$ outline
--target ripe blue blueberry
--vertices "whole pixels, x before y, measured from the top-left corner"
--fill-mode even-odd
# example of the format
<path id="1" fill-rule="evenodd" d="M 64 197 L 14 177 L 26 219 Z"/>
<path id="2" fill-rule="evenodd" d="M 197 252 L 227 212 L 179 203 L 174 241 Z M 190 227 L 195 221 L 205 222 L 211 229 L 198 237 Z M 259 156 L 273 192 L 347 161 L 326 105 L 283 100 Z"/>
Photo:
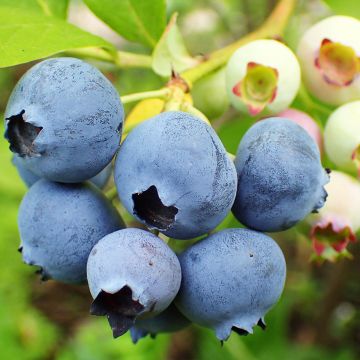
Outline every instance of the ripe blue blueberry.
<path id="1" fill-rule="evenodd" d="M 95 186 L 89 183 L 79 184 L 64 184 L 51 182 L 43 179 L 36 182 L 29 190 L 22 201 L 19 211 L 18 222 L 21 240 L 20 250 L 22 254 L 24 262 L 30 265 L 40 266 L 39 272 L 44 280 L 49 278 L 69 283 L 80 283 L 86 281 L 86 265 L 89 254 L 93 246 L 105 235 L 124 227 L 123 223 L 115 208 Z"/>
<path id="2" fill-rule="evenodd" d="M 30 170 L 26 167 L 26 164 L 23 158 L 15 154 L 12 158 L 12 162 L 13 164 L 16 168 L 20 177 L 27 187 L 30 187 L 39 180 L 41 179 L 40 177 L 35 174 Z"/>
<path id="3" fill-rule="evenodd" d="M 26 185 L 28 187 L 30 187 L 41 178 L 35 174 L 30 170 L 26 167 L 26 163 L 22 157 L 14 155 L 12 159 L 12 162 L 16 168 L 20 177 Z M 112 165 L 110 162 L 99 174 L 88 180 L 101 189 L 104 188 L 107 183 L 108 182 L 112 172 Z"/>
<path id="4" fill-rule="evenodd" d="M 120 98 L 112 84 L 94 67 L 80 60 L 72 58 L 56 58 L 43 61 L 32 68 L 22 77 L 14 89 L 9 100 L 5 113 L 5 137 L 9 142 L 11 151 L 23 158 L 27 168 L 37 175 L 53 181 L 64 182 L 80 182 L 92 178 L 108 165 L 119 147 L 124 113 Z"/>
<path id="5" fill-rule="evenodd" d="M 189 239 L 205 233 L 215 228 L 224 218 L 230 210 L 234 200 L 236 191 L 236 173 L 235 168 L 220 140 L 213 129 L 201 120 L 189 114 L 181 112 L 165 112 L 146 121 L 135 128 L 127 137 L 123 143 L 118 154 L 115 165 L 115 181 L 120 199 L 125 208 L 140 221 L 152 229 L 157 229 L 168 236 L 179 239 Z"/>
<path id="6" fill-rule="evenodd" d="M 235 160 L 235 164 L 238 176 L 238 190 L 232 211 L 237 219 L 248 227 L 256 230 L 269 232 L 285 230 L 293 226 L 311 212 L 315 212 L 324 205 L 327 195 L 323 186 L 330 180 L 326 171 L 322 168 L 318 146 L 302 127 L 284 118 L 270 118 L 255 124 L 249 129 L 240 142 Z"/>
<path id="7" fill-rule="evenodd" d="M 111 176 L 112 172 L 112 165 L 110 162 L 102 171 L 90 179 L 88 180 L 91 182 L 95 185 L 101 189 L 105 187 L 109 180 Z"/>
<path id="8" fill-rule="evenodd" d="M 95 245 L 89 256 L 87 267 L 87 277 L 91 294 L 94 299 L 91 309 L 92 315 L 106 315 L 113 332 L 113 336 L 117 337 L 122 335 L 133 326 L 138 316 L 154 316 L 167 308 L 175 297 L 179 289 L 181 280 L 181 271 L 179 261 L 175 254 L 161 239 L 149 232 L 139 229 L 131 228 L 114 232 L 106 236 Z"/>
<path id="9" fill-rule="evenodd" d="M 178 308 L 187 318 L 196 323 L 215 330 L 217 338 L 222 341 L 227 340 L 232 331 L 241 334 L 253 333 L 253 326 L 258 325 L 265 328 L 264 315 L 278 300 L 283 290 L 286 274 L 286 264 L 282 251 L 273 239 L 266 235 L 258 232 L 246 229 L 227 229 L 210 236 L 190 247 L 179 256 L 182 272 L 182 281 L 180 290 L 175 302 Z"/>
<path id="10" fill-rule="evenodd" d="M 173 303 L 167 309 L 158 315 L 154 317 L 145 319 L 138 319 L 135 324 L 130 330 L 130 332 L 133 343 L 137 343 L 141 339 L 149 334 L 154 339 L 158 333 L 170 333 L 174 332 L 179 331 L 190 325 L 190 321 L 183 316 L 179 311 Z"/>

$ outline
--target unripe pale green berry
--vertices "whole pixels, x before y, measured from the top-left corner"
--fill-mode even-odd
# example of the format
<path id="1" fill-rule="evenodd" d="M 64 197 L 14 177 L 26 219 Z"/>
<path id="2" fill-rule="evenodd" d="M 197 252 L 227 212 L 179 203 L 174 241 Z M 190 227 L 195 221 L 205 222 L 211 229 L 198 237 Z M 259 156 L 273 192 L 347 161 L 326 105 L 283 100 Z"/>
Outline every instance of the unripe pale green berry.
<path id="1" fill-rule="evenodd" d="M 220 117 L 227 109 L 229 106 L 229 100 L 226 92 L 225 75 L 225 68 L 223 68 L 207 76 L 195 83 L 191 93 L 193 97 L 195 107 L 205 114 L 208 118 L 213 119 Z"/>
<path id="2" fill-rule="evenodd" d="M 344 105 L 335 110 L 330 116 L 327 122 L 324 132 L 325 151 L 331 160 L 342 170 L 353 171 L 357 170 L 360 174 L 360 101 L 355 101 Z"/>
<path id="3" fill-rule="evenodd" d="M 306 85 L 312 94 L 323 102 L 333 105 L 341 105 L 347 102 L 360 99 L 360 21 L 354 18 L 346 16 L 334 16 L 325 19 L 317 23 L 306 31 L 300 41 L 297 52 L 298 58 L 302 68 L 303 79 Z"/>
<path id="4" fill-rule="evenodd" d="M 233 54 L 228 63 L 226 69 L 226 83 L 227 91 L 231 104 L 240 111 L 254 116 L 260 113 L 267 114 L 276 114 L 286 109 L 291 104 L 297 93 L 299 88 L 301 79 L 300 66 L 293 52 L 286 45 L 274 40 L 256 40 L 241 47 Z"/>

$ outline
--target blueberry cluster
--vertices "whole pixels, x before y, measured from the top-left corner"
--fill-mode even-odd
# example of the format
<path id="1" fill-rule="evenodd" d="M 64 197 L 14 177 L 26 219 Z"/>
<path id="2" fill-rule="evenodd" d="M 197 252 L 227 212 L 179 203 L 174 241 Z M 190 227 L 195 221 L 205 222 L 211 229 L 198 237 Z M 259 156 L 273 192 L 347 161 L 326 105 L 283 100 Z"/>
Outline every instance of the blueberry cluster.
<path id="1" fill-rule="evenodd" d="M 254 325 L 265 327 L 264 315 L 278 300 L 285 284 L 286 266 L 283 252 L 272 238 L 262 232 L 284 231 L 323 206 L 327 195 L 323 187 L 328 181 L 328 175 L 321 165 L 319 147 L 303 128 L 285 118 L 272 118 L 254 124 L 241 140 L 234 163 L 211 125 L 188 113 L 178 111 L 164 112 L 142 123 L 132 130 L 120 146 L 124 113 L 120 98 L 111 84 L 97 69 L 78 59 L 58 58 L 41 62 L 28 71 L 15 87 L 6 109 L 5 136 L 14 155 L 13 161 L 29 190 L 22 201 L 19 212 L 20 250 L 25 263 L 37 266 L 43 280 L 52 279 L 69 283 L 88 283 L 93 300 L 90 313 L 107 317 L 115 338 L 130 330 L 134 343 L 147 334 L 154 336 L 159 332 L 178 331 L 192 322 L 214 329 L 221 342 L 229 338 L 231 331 L 241 334 L 252 333 Z M 113 204 L 102 191 L 112 172 L 111 162 L 116 154 L 114 179 L 121 204 L 144 228 L 127 228 Z M 167 237 L 180 240 L 203 237 L 177 256 L 166 241 Z M 238 228 L 215 231 L 217 227 L 231 211 L 247 229 Z M 273 70 L 259 69 L 272 77 Z"/>

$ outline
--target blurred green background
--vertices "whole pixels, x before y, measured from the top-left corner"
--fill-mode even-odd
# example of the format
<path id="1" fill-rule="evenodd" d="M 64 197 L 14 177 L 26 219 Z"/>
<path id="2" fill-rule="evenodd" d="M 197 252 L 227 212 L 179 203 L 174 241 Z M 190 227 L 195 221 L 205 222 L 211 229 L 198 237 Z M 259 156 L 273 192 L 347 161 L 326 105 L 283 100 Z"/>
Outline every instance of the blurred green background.
<path id="1" fill-rule="evenodd" d="M 222 346 L 211 331 L 197 327 L 192 327 L 174 335 L 160 335 L 154 340 L 147 338 L 133 345 L 128 334 L 113 341 L 106 319 L 90 317 L 88 311 L 91 300 L 87 288 L 59 284 L 52 281 L 41 283 L 34 273 L 34 269 L 24 265 L 18 252 L 19 238 L 16 221 L 18 206 L 26 190 L 12 165 L 7 143 L 1 138 L 0 143 L 0 353 L 0 359 L 51 359 L 68 360 L 75 359 L 92 360 L 129 359 L 133 360 L 182 359 L 234 359 L 255 360 L 290 359 L 295 360 L 336 359 L 340 360 L 360 359 L 360 250 L 357 244 L 351 249 L 355 259 L 343 261 L 337 264 L 326 264 L 320 267 L 309 262 L 311 248 L 305 224 L 275 236 L 285 253 L 288 266 L 288 274 L 286 288 L 280 302 L 266 317 L 268 327 L 265 332 L 257 328 L 254 335 L 242 337 L 235 334 Z M 228 43 L 258 26 L 270 12 L 276 2 L 272 0 L 169 0 L 169 14 L 178 10 L 180 23 L 188 48 L 193 55 L 202 54 Z M 117 70 L 108 65 L 96 64 L 114 83 L 121 94 L 125 94 L 158 88 L 164 81 L 147 70 Z M 300 35 L 309 25 L 330 14 L 331 10 L 319 0 L 300 1 L 286 33 L 285 40 L 290 47 L 295 48 Z M 110 39 L 123 49 L 143 51 L 141 47 L 126 42 L 93 17 L 80 1 L 72 1 L 69 11 L 69 20 L 81 27 Z M 235 152 L 238 142 L 251 121 L 229 110 L 221 119 L 216 119 L 214 125 L 229 152 Z M 2 114 L 9 95 L 16 81 L 33 64 L 28 64 L 0 70 L 0 110 Z M 239 226 L 230 216 L 221 227 Z M 313 116 L 324 122 L 323 114 L 313 111 Z M 296 106 L 308 110 L 301 100 L 297 99 Z"/>

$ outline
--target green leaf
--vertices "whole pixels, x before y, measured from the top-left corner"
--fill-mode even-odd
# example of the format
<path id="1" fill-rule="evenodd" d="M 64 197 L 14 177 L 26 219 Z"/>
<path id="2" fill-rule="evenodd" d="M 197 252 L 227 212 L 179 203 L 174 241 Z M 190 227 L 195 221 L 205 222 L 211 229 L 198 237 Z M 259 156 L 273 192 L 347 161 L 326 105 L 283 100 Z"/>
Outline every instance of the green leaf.
<path id="1" fill-rule="evenodd" d="M 67 12 L 69 1 L 70 0 L 36 0 L 40 5 L 45 13 L 46 15 L 48 11 L 51 16 L 55 16 L 61 18 L 66 18 L 67 16 Z"/>
<path id="2" fill-rule="evenodd" d="M 134 42 L 138 42 L 150 47 L 154 47 L 161 35 L 166 25 L 166 0 L 83 0 L 96 16 L 97 16 L 123 37 Z"/>
<path id="3" fill-rule="evenodd" d="M 346 0 L 342 1 L 336 0 L 323 0 L 331 9 L 331 10 L 340 15 L 345 15 L 355 17 L 360 19 L 360 1 L 358 0 Z"/>
<path id="4" fill-rule="evenodd" d="M 72 49 L 88 47 L 104 47 L 114 52 L 114 46 L 101 38 L 86 32 L 62 20 L 42 15 L 39 15 L 34 12 L 0 6 L 0 67 L 6 67 L 28 62 L 53 55 L 57 53 Z"/>
<path id="5" fill-rule="evenodd" d="M 2 7 L 4 6 L 15 9 L 20 9 L 29 11 L 33 11 L 49 16 L 53 16 L 61 18 L 66 18 L 69 0 L 19 0 L 13 1 L 15 0 L 0 0 L 0 6 Z"/>
<path id="6" fill-rule="evenodd" d="M 172 71 L 173 70 L 179 73 L 198 64 L 198 60 L 191 57 L 185 46 L 183 38 L 176 23 L 177 17 L 176 12 L 171 18 L 161 38 L 154 49 L 153 56 L 153 62 L 152 66 L 155 73 L 162 76 L 170 76 Z"/>

